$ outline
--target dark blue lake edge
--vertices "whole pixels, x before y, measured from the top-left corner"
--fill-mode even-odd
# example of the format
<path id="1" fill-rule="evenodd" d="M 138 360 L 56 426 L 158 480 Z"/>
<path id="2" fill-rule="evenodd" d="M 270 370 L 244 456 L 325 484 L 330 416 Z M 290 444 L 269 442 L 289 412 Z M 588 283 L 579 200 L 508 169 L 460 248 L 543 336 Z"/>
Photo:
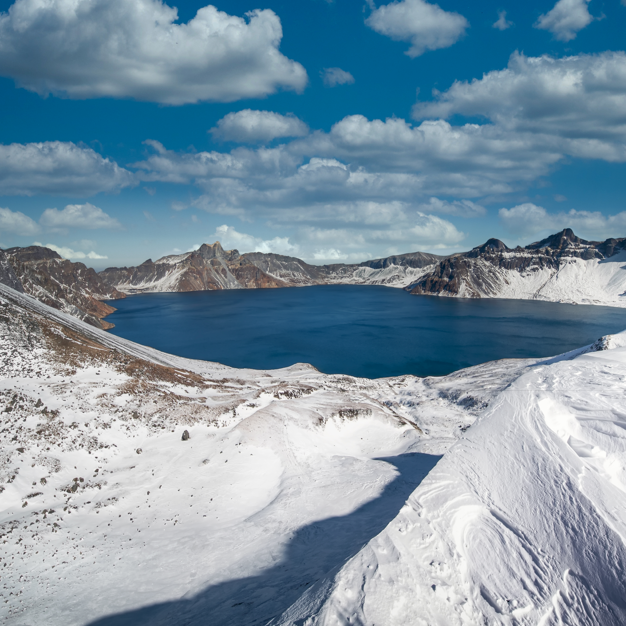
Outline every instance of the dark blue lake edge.
<path id="1" fill-rule="evenodd" d="M 444 375 L 462 368 L 497 359 L 553 356 L 588 344 L 601 336 L 626 330 L 626 310 L 610 307 L 561 304 L 537 301 L 484 299 L 480 300 L 411 295 L 400 289 L 376 286 L 329 285 L 297 288 L 142 294 L 111 302 L 118 310 L 106 319 L 117 326 L 111 331 L 115 335 L 183 357 L 215 361 L 238 368 L 274 369 L 300 362 L 310 363 L 325 373 L 340 373 L 373 378 L 411 374 L 419 376 Z"/>

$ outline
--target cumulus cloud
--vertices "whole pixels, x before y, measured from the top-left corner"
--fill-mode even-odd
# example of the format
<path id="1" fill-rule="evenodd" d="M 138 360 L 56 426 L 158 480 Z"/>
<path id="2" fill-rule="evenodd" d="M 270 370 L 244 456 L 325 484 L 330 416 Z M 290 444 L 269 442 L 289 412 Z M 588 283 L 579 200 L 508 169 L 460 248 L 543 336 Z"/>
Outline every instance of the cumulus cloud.
<path id="1" fill-rule="evenodd" d="M 589 55 L 570 56 L 558 59 L 549 56 L 527 57 L 517 53 L 512 54 L 507 69 L 486 73 L 480 80 L 456 82 L 445 92 L 438 94 L 433 102 L 424 102 L 414 105 L 413 114 L 417 119 L 447 118 L 455 114 L 486 117 L 513 138 L 513 133 L 534 133 L 545 137 L 536 137 L 534 141 L 544 141 L 553 150 L 576 157 L 621 161 L 626 159 L 626 53 L 621 51 Z"/>
<path id="2" fill-rule="evenodd" d="M 458 243 L 464 239 L 465 234 L 461 232 L 450 222 L 437 216 L 425 214 L 418 211 L 412 221 L 413 225 L 406 230 L 390 229 L 376 232 L 373 238 L 395 241 L 406 241 L 411 243 L 414 248 L 445 248 Z"/>
<path id="3" fill-rule="evenodd" d="M 329 133 L 316 132 L 307 137 L 273 148 L 238 148 L 227 153 L 214 152 L 184 153 L 170 151 L 157 142 L 150 142 L 155 152 L 143 161 L 134 164 L 143 180 L 196 184 L 206 196 L 200 208 L 223 214 L 237 214 L 242 211 L 260 212 L 269 208 L 280 210 L 290 207 L 319 206 L 329 204 L 341 206 L 357 202 L 401 202 L 413 206 L 446 189 L 446 195 L 467 198 L 511 192 L 523 181 L 530 181 L 545 173 L 563 156 L 548 143 L 529 137 L 508 134 L 491 125 L 467 125 L 457 128 L 444 121 L 427 121 L 415 127 L 401 119 L 372 120 L 356 115 L 345 118 L 333 126 Z"/>
<path id="4" fill-rule="evenodd" d="M 445 214 L 461 217 L 481 217 L 487 214 L 486 209 L 480 205 L 468 200 L 445 201 L 435 197 L 431 197 L 428 203 L 420 204 L 419 207 L 423 212 Z"/>
<path id="5" fill-rule="evenodd" d="M 501 31 L 506 30 L 512 26 L 513 26 L 513 22 L 507 20 L 506 16 L 507 12 L 503 10 L 498 11 L 498 20 L 491 26 Z"/>
<path id="6" fill-rule="evenodd" d="M 76 99 L 105 97 L 128 98 L 174 105 L 204 101 L 230 102 L 245 98 L 264 97 L 282 88 L 300 91 L 307 85 L 307 75 L 303 66 L 279 53 L 282 31 L 280 19 L 272 10 L 251 10 L 243 18 L 229 15 L 209 5 L 199 9 L 195 17 L 187 23 L 177 24 L 177 10 L 157 0 L 17 0 L 7 12 L 0 14 L 0 74 L 14 78 L 19 85 L 42 95 L 57 94 Z"/>
<path id="7" fill-rule="evenodd" d="M 93 260 L 106 259 L 109 257 L 100 255 L 93 251 L 87 253 L 80 251 L 75 251 L 68 247 L 59 246 L 49 243 L 45 244 L 45 245 L 39 242 L 33 242 L 33 245 L 46 247 L 55 251 L 62 257 L 69 260 L 82 260 L 89 259 Z"/>
<path id="8" fill-rule="evenodd" d="M 572 40 L 577 36 L 577 33 L 591 23 L 594 19 L 588 11 L 588 5 L 591 0 L 559 0 L 550 12 L 540 16 L 534 27 L 540 29 L 547 30 L 552 33 L 556 40 L 566 42 Z"/>
<path id="9" fill-rule="evenodd" d="M 406 53 L 409 57 L 414 58 L 423 54 L 427 51 L 450 47 L 462 37 L 469 25 L 465 17 L 457 13 L 444 11 L 436 4 L 431 4 L 421 0 L 402 0 L 376 8 L 366 20 L 366 24 L 375 31 L 396 40 L 411 42 L 411 47 Z"/>
<path id="10" fill-rule="evenodd" d="M 312 259 L 315 261 L 327 263 L 339 263 L 347 261 L 350 255 L 343 253 L 339 250 L 334 248 L 330 248 L 328 249 L 324 249 L 316 250 L 312 255 Z"/>
<path id="11" fill-rule="evenodd" d="M 355 80 L 351 73 L 337 67 L 332 67 L 330 68 L 324 68 L 320 73 L 324 83 L 328 87 L 332 87 L 344 84 L 353 84 Z"/>
<path id="12" fill-rule="evenodd" d="M 299 230 L 298 238 L 303 258 L 316 262 L 334 263 L 339 262 L 359 262 L 373 257 L 370 250 L 381 250 L 381 256 L 395 254 L 399 248 L 405 252 L 428 249 L 433 250 L 448 249 L 457 245 L 465 238 L 465 234 L 461 232 L 450 222 L 437 216 L 425 214 L 418 211 L 405 215 L 401 221 L 396 222 L 390 227 L 388 223 L 379 228 L 364 228 L 359 225 L 346 228 L 335 228 L 305 227 Z"/>
<path id="13" fill-rule="evenodd" d="M 6 208 L 0 208 L 0 231 L 25 236 L 34 235 L 40 233 L 40 227 L 33 219 L 18 211 L 14 212 Z"/>
<path id="14" fill-rule="evenodd" d="M 54 142 L 0 145 L 0 195 L 23 195 L 50 194 L 72 196 L 89 196 L 102 192 L 116 192 L 135 183 L 134 175 L 108 159 L 103 157 L 90 148 L 79 146 L 72 142 Z"/>
<path id="15" fill-rule="evenodd" d="M 226 141 L 231 141 L 243 143 L 266 143 L 276 138 L 299 137 L 308 135 L 308 126 L 298 118 L 293 115 L 282 115 L 274 112 L 247 109 L 237 112 L 231 112 L 217 122 L 217 126 L 210 131 L 215 139 Z"/>
<path id="16" fill-rule="evenodd" d="M 121 229 L 121 225 L 117 219 L 113 218 L 107 214 L 101 209 L 89 203 L 79 205 L 68 205 L 61 211 L 55 208 L 46 209 L 43 213 L 40 219 L 40 224 L 45 227 L 54 230 L 66 230 L 70 228 L 97 229 Z"/>
<path id="17" fill-rule="evenodd" d="M 508 209 L 502 208 L 499 212 L 500 219 L 505 227 L 512 233 L 520 237 L 532 236 L 541 233 L 560 231 L 565 228 L 571 228 L 580 236 L 592 239 L 603 240 L 610 237 L 622 237 L 626 235 L 626 211 L 608 217 L 597 211 L 578 211 L 573 209 L 566 212 L 550 213 L 543 207 L 530 203 L 525 203 Z"/>
<path id="18" fill-rule="evenodd" d="M 216 228 L 215 232 L 210 236 L 209 240 L 218 240 L 225 249 L 237 249 L 240 253 L 249 252 L 256 252 L 286 254 L 293 254 L 297 252 L 298 247 L 290 243 L 288 237 L 276 237 L 270 240 L 266 240 L 247 234 L 239 232 L 232 226 L 223 225 Z"/>

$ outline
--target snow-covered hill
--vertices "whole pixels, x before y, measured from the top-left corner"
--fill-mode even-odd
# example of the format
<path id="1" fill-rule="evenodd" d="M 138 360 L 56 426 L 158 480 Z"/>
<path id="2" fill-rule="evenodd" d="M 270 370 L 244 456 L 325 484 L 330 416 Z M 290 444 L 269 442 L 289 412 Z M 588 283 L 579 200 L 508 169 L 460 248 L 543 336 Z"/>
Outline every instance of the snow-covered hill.
<path id="1" fill-rule="evenodd" d="M 331 574 L 390 522 L 425 475 L 498 392 L 535 361 L 506 361 L 473 368 L 442 379 L 405 377 L 372 381 L 337 375 L 327 376 L 304 364 L 277 371 L 236 370 L 218 364 L 181 359 L 112 336 L 0 284 L 0 573 L 0 617 L 10 626 L 110 624 L 204 624 L 209 614 L 211 625 L 262 624 L 282 614 L 307 589 Z"/>
<path id="2" fill-rule="evenodd" d="M 604 242 L 589 242 L 576 237 L 570 228 L 537 243 L 521 248 L 509 249 L 501 241 L 493 239 L 467 253 L 451 256 L 420 276 L 417 281 L 406 287 L 411 293 L 472 298 L 532 299 L 571 303 L 626 307 L 626 239 L 610 239 Z"/>
<path id="3" fill-rule="evenodd" d="M 324 375 L 304 364 L 277 371 L 235 370 L 218 364 L 180 359 L 112 336 L 0 285 L 0 529 L 2 543 L 0 615 L 8 625 L 177 626 L 242 624 L 399 626 L 421 624 L 622 624 L 626 622 L 626 415 L 623 404 L 626 381 L 626 334 L 605 338 L 594 345 L 554 359 L 494 362 L 441 378 L 360 379 Z"/>
<path id="4" fill-rule="evenodd" d="M 597 351 L 548 360 L 531 368 L 506 389 L 428 475 L 389 525 L 336 574 L 302 596 L 275 624 L 325 626 L 344 624 L 410 625 L 515 624 L 614 626 L 626 624 L 626 415 L 623 404 L 626 385 L 626 333 L 598 342 Z"/>

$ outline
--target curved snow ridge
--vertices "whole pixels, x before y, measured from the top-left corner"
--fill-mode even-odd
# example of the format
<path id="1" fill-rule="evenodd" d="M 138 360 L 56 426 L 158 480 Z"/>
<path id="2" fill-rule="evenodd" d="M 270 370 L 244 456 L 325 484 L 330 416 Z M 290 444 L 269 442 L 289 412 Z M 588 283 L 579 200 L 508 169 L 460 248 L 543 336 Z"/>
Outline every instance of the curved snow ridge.
<path id="1" fill-rule="evenodd" d="M 558 361 L 536 365 L 510 385 L 444 457 L 411 496 L 396 518 L 332 578 L 312 589 L 275 622 L 280 625 L 335 626 L 350 624 L 389 626 L 497 624 L 538 624 L 617 625 L 626 623 L 626 412 L 623 401 L 626 376 L 626 333 L 605 339 L 606 348 Z"/>

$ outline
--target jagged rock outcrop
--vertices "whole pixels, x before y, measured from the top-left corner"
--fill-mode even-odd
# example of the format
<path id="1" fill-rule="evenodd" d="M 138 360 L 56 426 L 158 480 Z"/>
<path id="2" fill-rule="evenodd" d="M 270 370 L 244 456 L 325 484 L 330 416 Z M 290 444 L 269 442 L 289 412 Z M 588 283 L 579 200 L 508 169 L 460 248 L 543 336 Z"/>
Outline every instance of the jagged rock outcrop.
<path id="1" fill-rule="evenodd" d="M 114 325 L 102 320 L 116 309 L 102 301 L 124 298 L 125 294 L 105 283 L 92 268 L 88 268 L 82 263 L 75 263 L 62 258 L 59 254 L 47 248 L 39 246 L 31 246 L 26 248 L 15 247 L 0 252 L 0 282 L 34 297 L 47 305 L 71 314 L 98 328 L 109 329 Z M 17 279 L 17 285 L 10 284 Z"/>
<path id="2" fill-rule="evenodd" d="M 0 249 L 0 283 L 4 284 L 21 293 L 23 293 L 24 289 L 11 264 L 10 263 L 8 258 L 4 251 Z"/>
<path id="3" fill-rule="evenodd" d="M 107 284 L 127 293 L 154 292 L 181 292 L 223 289 L 260 288 L 282 287 L 286 285 L 283 281 L 267 274 L 263 270 L 241 256 L 237 250 L 225 251 L 218 241 L 212 245 L 204 244 L 196 251 L 178 255 L 166 256 L 154 262 L 150 259 L 137 267 L 123 268 L 107 268 L 98 275 Z"/>
<path id="4" fill-rule="evenodd" d="M 108 284 L 128 293 L 165 291 L 172 292 L 224 289 L 281 287 L 339 283 L 368 284 L 390 284 L 394 286 L 403 286 L 423 273 L 425 268 L 432 266 L 445 257 L 417 252 L 368 261 L 360 264 L 336 264 L 319 266 L 311 265 L 297 258 L 279 254 L 254 252 L 241 254 L 236 250 L 224 250 L 218 241 L 213 244 L 204 244 L 196 251 L 183 254 L 163 257 L 155 262 L 149 260 L 137 267 L 123 268 L 109 268 L 100 273 L 101 278 Z"/>
<path id="5" fill-rule="evenodd" d="M 413 294 L 443 295 L 474 298 L 489 297 L 554 300 L 559 301 L 618 304 L 624 290 L 621 286 L 626 280 L 626 272 L 621 271 L 621 263 L 608 264 L 607 260 L 626 250 L 626 239 L 609 239 L 604 242 L 586 241 L 576 236 L 570 228 L 556 234 L 522 248 L 511 249 L 498 239 L 492 239 L 466 253 L 454 255 L 443 260 L 417 281 L 405 288 Z"/>

